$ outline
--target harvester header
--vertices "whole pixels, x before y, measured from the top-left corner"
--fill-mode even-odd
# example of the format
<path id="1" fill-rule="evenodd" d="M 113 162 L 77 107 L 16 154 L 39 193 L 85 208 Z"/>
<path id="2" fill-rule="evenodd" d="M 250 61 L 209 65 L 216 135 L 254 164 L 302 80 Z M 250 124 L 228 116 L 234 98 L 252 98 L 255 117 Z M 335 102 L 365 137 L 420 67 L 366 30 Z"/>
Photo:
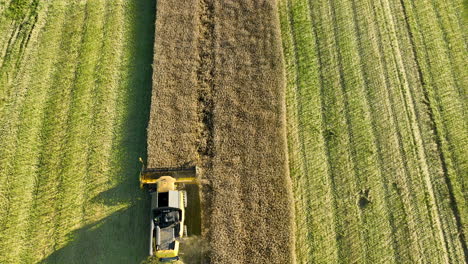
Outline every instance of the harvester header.
<path id="1" fill-rule="evenodd" d="M 175 183 L 198 184 L 197 178 L 198 172 L 197 174 L 198 169 L 196 166 L 182 167 L 175 168 L 171 167 L 151 168 L 147 168 L 140 157 L 140 161 L 142 164 L 142 168 L 140 172 L 140 188 L 143 188 L 148 185 L 155 185 L 162 180 L 166 181 L 171 180 Z"/>

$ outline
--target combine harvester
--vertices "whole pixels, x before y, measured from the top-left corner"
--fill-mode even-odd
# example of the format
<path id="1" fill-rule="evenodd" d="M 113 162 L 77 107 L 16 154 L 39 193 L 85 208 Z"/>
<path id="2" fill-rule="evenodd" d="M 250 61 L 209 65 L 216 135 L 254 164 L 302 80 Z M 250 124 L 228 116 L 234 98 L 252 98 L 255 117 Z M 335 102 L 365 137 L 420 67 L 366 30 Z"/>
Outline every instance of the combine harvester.
<path id="1" fill-rule="evenodd" d="M 179 260 L 179 244 L 180 239 L 187 236 L 187 227 L 185 224 L 185 210 L 187 206 L 187 193 L 184 189 L 184 184 L 198 184 L 197 175 L 197 167 L 175 168 L 146 168 L 141 158 L 140 159 L 143 165 L 140 174 L 140 186 L 142 189 L 146 188 L 149 192 L 151 199 L 150 221 L 151 223 L 149 247 L 149 255 L 153 256 L 154 252 L 160 262 L 171 262 Z"/>

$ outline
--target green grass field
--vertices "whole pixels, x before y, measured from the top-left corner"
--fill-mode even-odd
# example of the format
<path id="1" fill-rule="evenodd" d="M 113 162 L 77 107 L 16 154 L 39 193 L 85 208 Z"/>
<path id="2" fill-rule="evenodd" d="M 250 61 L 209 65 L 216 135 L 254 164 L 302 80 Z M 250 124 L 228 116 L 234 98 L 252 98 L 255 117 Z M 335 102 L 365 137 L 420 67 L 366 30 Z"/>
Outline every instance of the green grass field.
<path id="1" fill-rule="evenodd" d="M 467 256 L 465 236 L 467 229 L 467 194 L 466 190 L 467 160 L 466 90 L 468 83 L 466 67 L 466 43 L 463 28 L 462 1 L 438 1 L 377 0 L 332 1 L 280 0 L 279 5 L 287 83 L 287 105 L 290 170 L 294 183 L 296 202 L 296 250 L 298 262 L 305 263 L 412 263 L 423 261 L 438 263 L 463 263 Z"/>
<path id="2" fill-rule="evenodd" d="M 146 129 L 149 113 L 152 71 L 151 67 L 154 38 L 154 1 L 114 1 L 92 0 L 58 1 L 15 0 L 0 2 L 0 138 L 0 258 L 1 263 L 136 263 L 146 258 L 146 240 L 134 240 L 133 235 L 146 236 L 145 221 L 147 203 L 138 187 L 138 156 L 146 156 Z"/>

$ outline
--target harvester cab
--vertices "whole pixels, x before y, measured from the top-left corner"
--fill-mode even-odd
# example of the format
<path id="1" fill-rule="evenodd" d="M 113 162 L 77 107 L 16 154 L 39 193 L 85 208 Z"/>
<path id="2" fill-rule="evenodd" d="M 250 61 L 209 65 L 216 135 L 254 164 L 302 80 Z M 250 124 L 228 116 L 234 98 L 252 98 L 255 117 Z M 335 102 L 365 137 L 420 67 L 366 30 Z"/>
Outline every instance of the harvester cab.
<path id="1" fill-rule="evenodd" d="M 187 228 L 185 224 L 185 209 L 187 206 L 187 192 L 183 189 L 185 184 L 197 184 L 197 166 L 178 168 L 146 168 L 141 158 L 142 168 L 140 172 L 140 188 L 148 190 L 151 199 L 149 249 L 149 255 L 155 255 L 160 262 L 171 262 L 179 260 L 179 243 L 180 239 L 187 236 Z"/>

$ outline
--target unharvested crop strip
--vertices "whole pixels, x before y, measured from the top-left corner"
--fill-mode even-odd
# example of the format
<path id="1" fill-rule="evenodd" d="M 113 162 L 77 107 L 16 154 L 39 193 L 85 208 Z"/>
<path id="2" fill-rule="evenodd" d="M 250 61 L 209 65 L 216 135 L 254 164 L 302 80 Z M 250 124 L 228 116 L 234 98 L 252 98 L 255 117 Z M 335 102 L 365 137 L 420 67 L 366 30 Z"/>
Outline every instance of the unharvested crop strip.
<path id="1" fill-rule="evenodd" d="M 198 106 L 198 112 L 199 132 L 197 143 L 198 163 L 203 169 L 203 173 L 202 177 L 212 173 L 212 159 L 216 153 L 214 142 L 214 112 L 215 103 L 213 97 L 215 90 L 214 76 L 216 71 L 215 66 L 215 44 L 214 1 L 210 0 L 201 0 L 197 2 L 199 4 L 197 17 L 198 21 L 197 49 L 198 63 L 196 71 Z M 207 199 L 202 199 L 202 205 L 205 210 L 201 215 L 202 219 L 203 236 L 207 236 L 209 232 L 211 200 Z M 210 191 L 210 186 L 202 186 L 201 193 Z M 204 257 L 208 260 L 210 256 L 208 255 Z"/>
<path id="2" fill-rule="evenodd" d="M 214 36 L 215 38 L 214 11 L 214 2 L 211 0 L 201 0 L 200 4 L 198 17 L 199 21 L 198 32 L 198 55 L 199 59 L 197 69 L 198 108 L 199 120 L 201 127 L 198 150 L 203 167 L 210 168 L 211 159 L 215 154 L 213 139 L 214 127 L 213 113 L 214 107 L 213 94 L 215 91 L 214 77 L 215 71 Z"/>
<path id="3" fill-rule="evenodd" d="M 211 192 L 202 194 L 210 201 L 212 209 L 210 216 L 211 261 L 216 263 L 245 262 L 268 263 L 294 263 L 293 216 L 292 192 L 286 165 L 286 142 L 283 101 L 284 97 L 281 54 L 276 7 L 276 2 L 244 0 L 240 1 L 222 2 L 214 1 L 215 41 L 215 82 L 216 91 L 213 95 L 214 102 L 215 134 L 214 144 L 216 151 L 213 161 L 213 173 L 208 176 L 212 187 Z M 257 234 L 255 240 L 250 238 L 253 233 Z M 249 220 L 245 219 L 244 215 L 249 215 Z"/>
<path id="4" fill-rule="evenodd" d="M 199 0 L 179 1 L 172 1 L 160 1 L 157 6 L 156 33 L 159 37 L 155 39 L 153 68 L 158 70 L 153 71 L 153 88 L 150 118 L 148 128 L 148 166 L 159 167 L 170 166 L 174 167 L 191 165 L 195 165 L 198 158 L 198 144 L 200 132 L 199 108 L 196 70 L 199 64 L 197 55 L 196 42 Z M 177 10 L 172 7 L 178 6 Z"/>

